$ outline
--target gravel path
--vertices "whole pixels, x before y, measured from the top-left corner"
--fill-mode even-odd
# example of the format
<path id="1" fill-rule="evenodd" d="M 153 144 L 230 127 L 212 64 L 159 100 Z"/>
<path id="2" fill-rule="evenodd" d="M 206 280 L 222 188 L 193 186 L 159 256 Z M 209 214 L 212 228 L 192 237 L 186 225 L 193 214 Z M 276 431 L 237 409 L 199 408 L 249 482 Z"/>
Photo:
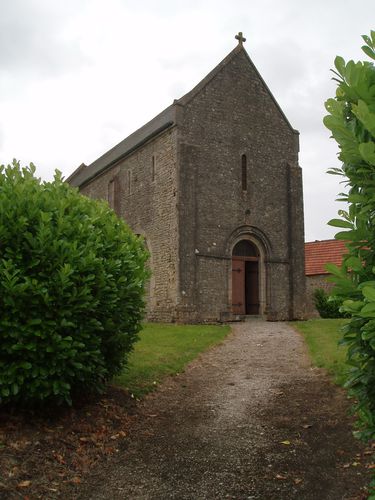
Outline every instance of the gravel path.
<path id="1" fill-rule="evenodd" d="M 125 448 L 118 453 L 116 459 L 92 476 L 80 498 L 101 499 L 277 499 L 308 499 L 312 500 L 362 498 L 360 491 L 369 481 L 364 464 L 363 447 L 351 437 L 350 423 L 346 415 L 347 403 L 343 392 L 329 383 L 319 370 L 311 369 L 302 338 L 286 323 L 270 323 L 254 320 L 250 322 L 235 325 L 231 334 L 223 343 L 200 357 L 182 374 L 167 380 L 159 389 L 140 404 L 139 415 Z"/>

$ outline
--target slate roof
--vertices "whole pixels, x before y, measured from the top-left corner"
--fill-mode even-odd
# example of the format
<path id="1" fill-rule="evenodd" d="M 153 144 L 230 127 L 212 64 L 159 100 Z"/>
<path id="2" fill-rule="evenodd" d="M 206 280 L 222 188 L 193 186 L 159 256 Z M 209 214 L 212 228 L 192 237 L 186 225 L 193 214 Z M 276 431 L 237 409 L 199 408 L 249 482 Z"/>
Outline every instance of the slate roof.
<path id="1" fill-rule="evenodd" d="M 307 276 L 324 274 L 329 274 L 324 267 L 326 263 L 332 263 L 341 266 L 343 255 L 347 253 L 346 247 L 344 241 L 332 239 L 333 240 L 326 240 L 310 242 L 305 242 L 305 273 Z"/>
<path id="2" fill-rule="evenodd" d="M 177 125 L 177 105 L 184 106 L 199 92 L 240 52 L 244 52 L 249 62 L 264 85 L 284 119 L 293 131 L 298 135 L 298 131 L 294 130 L 261 76 L 257 70 L 243 46 L 239 44 L 204 78 L 190 91 L 179 99 L 139 129 L 130 135 L 96 160 L 88 166 L 83 164 L 74 171 L 66 180 L 73 186 L 79 187 L 81 186 L 125 157 L 149 140 L 160 133 L 172 126 Z"/>
<path id="3" fill-rule="evenodd" d="M 83 164 L 68 177 L 67 181 L 73 186 L 80 186 L 117 162 L 154 136 L 160 133 L 171 126 L 176 123 L 176 113 L 175 106 L 172 104 L 146 124 L 126 138 L 92 163 L 87 166 Z"/>

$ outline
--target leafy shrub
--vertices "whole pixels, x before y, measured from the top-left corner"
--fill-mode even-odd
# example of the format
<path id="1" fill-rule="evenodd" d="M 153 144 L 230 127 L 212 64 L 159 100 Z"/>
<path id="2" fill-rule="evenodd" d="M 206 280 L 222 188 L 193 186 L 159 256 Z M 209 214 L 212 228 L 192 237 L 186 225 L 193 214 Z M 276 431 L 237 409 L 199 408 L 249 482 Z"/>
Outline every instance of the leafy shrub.
<path id="1" fill-rule="evenodd" d="M 0 167 L 0 395 L 2 402 L 18 402 L 24 404 L 33 404 L 39 402 L 71 402 L 73 395 L 101 389 L 105 381 L 121 371 L 139 331 L 143 307 L 143 287 L 147 274 L 144 267 L 147 256 L 142 243 L 105 203 L 86 198 L 62 181 L 61 174 L 57 171 L 53 182 L 42 182 L 34 176 L 35 166 L 21 168 L 16 161 L 11 165 Z"/>
<path id="2" fill-rule="evenodd" d="M 326 101 L 326 108 L 329 113 L 324 120 L 325 125 L 331 130 L 333 138 L 339 143 L 339 158 L 342 163 L 341 168 L 333 168 L 330 173 L 344 177 L 349 188 L 348 193 L 342 193 L 340 198 L 350 204 L 347 211 L 339 211 L 340 218 L 331 220 L 329 224 L 342 229 L 335 237 L 346 241 L 348 252 L 340 268 L 331 264 L 325 267 L 333 274 L 336 285 L 334 293 L 344 298 L 343 309 L 351 315 L 351 320 L 343 329 L 343 341 L 348 347 L 348 361 L 353 369 L 347 384 L 358 403 L 356 407 L 358 418 L 358 436 L 364 439 L 375 438 L 375 197 L 375 66 L 371 61 L 345 63 L 343 57 L 335 57 L 335 73 L 338 86 L 335 97 Z M 370 58 L 375 59 L 375 31 L 371 31 L 371 36 L 362 36 L 366 44 L 361 48 Z"/>
<path id="3" fill-rule="evenodd" d="M 348 314 L 340 311 L 340 306 L 341 308 L 343 302 L 341 298 L 336 296 L 331 296 L 322 289 L 316 289 L 313 294 L 314 302 L 315 306 L 319 313 L 322 318 L 339 318 L 348 317 Z"/>

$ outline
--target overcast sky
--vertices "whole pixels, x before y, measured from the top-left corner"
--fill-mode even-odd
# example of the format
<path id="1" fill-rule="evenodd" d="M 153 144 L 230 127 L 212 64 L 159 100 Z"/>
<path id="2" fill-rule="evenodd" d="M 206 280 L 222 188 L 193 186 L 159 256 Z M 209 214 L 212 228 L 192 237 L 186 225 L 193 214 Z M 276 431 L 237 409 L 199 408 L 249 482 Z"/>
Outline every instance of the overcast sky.
<path id="1" fill-rule="evenodd" d="M 304 175 L 305 225 L 306 241 L 333 237 L 334 229 L 326 225 L 327 220 L 335 216 L 340 205 L 334 200 L 341 188 L 336 177 L 325 174 L 327 168 L 337 165 L 337 147 L 322 124 L 325 100 L 334 94 L 335 87 L 329 70 L 337 53 L 347 59 L 363 59 L 361 35 L 375 28 L 373 0 L 319 0 L 304 2 L 300 0 L 157 0 L 0 0 L 0 164 L 6 164 L 17 158 L 24 164 L 35 163 L 39 177 L 50 180 L 56 167 L 67 176 L 83 162 L 88 164 L 146 122 L 194 86 L 236 46 L 235 34 L 241 30 L 247 39 L 245 48 L 260 72 L 293 126 L 300 131 L 300 162 Z"/>

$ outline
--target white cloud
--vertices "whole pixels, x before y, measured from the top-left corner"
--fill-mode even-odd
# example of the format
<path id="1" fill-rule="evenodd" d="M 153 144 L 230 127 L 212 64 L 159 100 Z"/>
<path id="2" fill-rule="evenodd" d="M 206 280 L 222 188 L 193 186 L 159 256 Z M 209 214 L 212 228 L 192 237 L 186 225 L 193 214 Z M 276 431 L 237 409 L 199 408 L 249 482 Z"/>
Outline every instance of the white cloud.
<path id="1" fill-rule="evenodd" d="M 46 0 L 0 0 L 0 162 L 10 162 L 14 156 L 26 163 L 34 161 L 42 178 L 51 178 L 56 167 L 68 175 L 82 162 L 89 163 L 189 90 L 213 68 L 235 45 L 234 34 L 241 30 L 247 38 L 246 49 L 290 121 L 301 133 L 300 163 L 304 170 L 306 231 L 307 239 L 327 238 L 334 234 L 334 230 L 325 225 L 328 219 L 334 217 L 339 207 L 333 200 L 340 189 L 336 179 L 325 174 L 326 169 L 336 162 L 336 147 L 322 124 L 325 100 L 334 93 L 330 72 L 336 53 L 348 58 L 362 59 L 360 35 L 370 31 L 371 0 L 362 0 L 358 8 L 342 0 L 306 2 L 266 0 L 261 3 L 250 0 L 237 0 L 231 3 L 226 0 L 160 0 L 156 2 L 149 0 L 65 0 L 61 2 Z"/>
<path id="2" fill-rule="evenodd" d="M 61 3 L 32 0 L 27 1 L 17 0 L 10 2 L 1 0 L 0 8 L 0 72 L 20 78 L 41 77 L 55 73 L 60 74 L 69 69 L 77 68 L 83 61 L 76 41 L 68 37 L 66 30 L 70 19 L 74 14 L 72 1 Z M 80 6 L 83 2 L 78 0 L 75 6 Z"/>

